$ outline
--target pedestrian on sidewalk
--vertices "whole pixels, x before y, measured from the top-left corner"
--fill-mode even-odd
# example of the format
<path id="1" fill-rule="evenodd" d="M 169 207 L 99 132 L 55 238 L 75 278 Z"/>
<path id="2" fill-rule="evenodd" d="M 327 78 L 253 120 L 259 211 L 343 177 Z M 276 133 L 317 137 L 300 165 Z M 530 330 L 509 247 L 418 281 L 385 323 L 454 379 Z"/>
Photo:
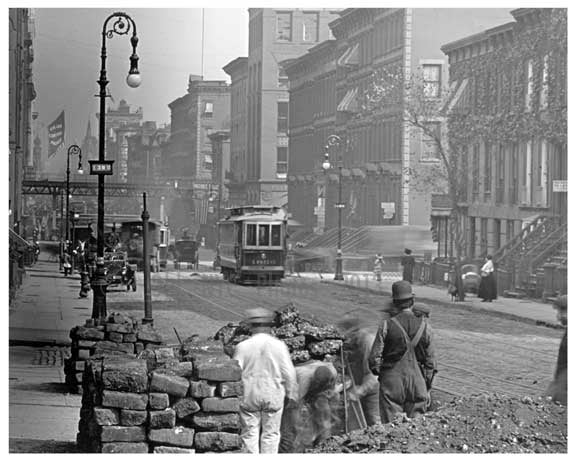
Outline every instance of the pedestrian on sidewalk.
<path id="1" fill-rule="evenodd" d="M 409 282 L 411 285 L 413 282 L 413 272 L 415 264 L 415 259 L 412 255 L 412 250 L 407 248 L 404 251 L 404 255 L 401 260 L 401 264 L 403 267 L 403 280 Z"/>
<path id="2" fill-rule="evenodd" d="M 340 321 L 338 325 L 346 338 L 343 346 L 346 364 L 344 364 L 346 372 L 350 374 L 353 381 L 354 386 L 347 391 L 347 397 L 353 401 L 359 401 L 365 416 L 367 425 L 370 426 L 380 422 L 379 398 L 378 393 L 379 387 L 377 378 L 371 371 L 368 362 L 372 346 L 375 339 L 375 335 L 362 325 L 358 316 L 353 314 L 348 314 Z"/>
<path id="3" fill-rule="evenodd" d="M 566 327 L 565 331 L 560 344 L 555 371 L 552 382 L 549 385 L 545 395 L 550 396 L 553 400 L 565 405 L 567 404 L 567 318 L 567 295 L 562 295 L 555 300 L 554 307 L 557 312 L 557 317 L 560 324 Z"/>
<path id="4" fill-rule="evenodd" d="M 70 255 L 68 252 L 68 248 L 67 247 L 63 257 L 63 262 L 64 276 L 66 276 L 71 275 L 72 271 L 72 267 Z"/>
<path id="5" fill-rule="evenodd" d="M 271 328 L 273 324 L 273 313 L 261 307 L 249 310 L 247 321 L 251 329 L 253 336 L 237 345 L 234 356 L 242 369 L 242 380 L 244 392 L 240 406 L 241 438 L 244 452 L 276 454 L 279 448 L 281 419 L 286 400 L 287 409 L 295 406 L 298 395 L 298 388 L 295 370 L 290 357 L 289 351 L 285 343 L 271 335 Z"/>
<path id="6" fill-rule="evenodd" d="M 380 282 L 382 279 L 382 272 L 384 264 L 384 261 L 381 254 L 377 253 L 375 258 L 374 265 L 374 273 L 376 281 Z"/>
<path id="7" fill-rule="evenodd" d="M 379 399 L 382 424 L 391 422 L 397 413 L 404 413 L 410 418 L 426 411 L 428 404 L 428 397 L 436 370 L 436 362 L 431 327 L 424 319 L 416 317 L 411 309 L 414 303 L 414 298 L 411 285 L 406 281 L 397 281 L 392 286 L 392 305 L 390 309 L 390 317 L 383 320 L 378 329 L 369 357 L 369 366 L 372 372 L 379 377 L 380 388 Z"/>
<path id="8" fill-rule="evenodd" d="M 497 299 L 497 292 L 496 281 L 494 273 L 494 266 L 491 255 L 487 255 L 485 262 L 481 269 L 481 279 L 478 291 L 478 297 L 482 298 L 482 302 L 491 302 L 495 299 Z"/>

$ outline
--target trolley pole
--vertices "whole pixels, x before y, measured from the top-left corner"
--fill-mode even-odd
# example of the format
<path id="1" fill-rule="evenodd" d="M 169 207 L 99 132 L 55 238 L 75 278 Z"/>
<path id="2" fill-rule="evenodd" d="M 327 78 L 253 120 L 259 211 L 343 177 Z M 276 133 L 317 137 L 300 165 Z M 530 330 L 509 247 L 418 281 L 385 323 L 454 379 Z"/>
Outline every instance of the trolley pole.
<path id="1" fill-rule="evenodd" d="M 143 235 L 143 262 L 144 284 L 144 305 L 145 315 L 142 321 L 143 324 L 148 324 L 153 325 L 151 296 L 150 277 L 150 258 L 148 224 L 150 216 L 147 209 L 146 198 L 146 193 L 143 193 L 143 210 L 141 215 L 143 228 L 142 237 Z"/>

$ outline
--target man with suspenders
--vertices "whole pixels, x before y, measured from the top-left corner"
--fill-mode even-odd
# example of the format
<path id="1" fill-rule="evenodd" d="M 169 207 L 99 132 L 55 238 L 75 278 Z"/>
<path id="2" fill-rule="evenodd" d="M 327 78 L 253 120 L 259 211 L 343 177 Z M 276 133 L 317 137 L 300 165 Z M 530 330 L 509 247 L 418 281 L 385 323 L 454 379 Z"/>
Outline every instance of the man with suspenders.
<path id="1" fill-rule="evenodd" d="M 369 358 L 369 365 L 371 372 L 378 376 L 380 389 L 379 394 L 380 414 L 383 424 L 392 421 L 397 413 L 404 413 L 409 417 L 426 412 L 428 396 L 436 370 L 436 363 L 431 328 L 424 318 L 415 316 L 411 309 L 414 303 L 414 297 L 410 283 L 404 280 L 396 282 L 392 285 L 392 303 L 389 313 L 379 326 Z"/>

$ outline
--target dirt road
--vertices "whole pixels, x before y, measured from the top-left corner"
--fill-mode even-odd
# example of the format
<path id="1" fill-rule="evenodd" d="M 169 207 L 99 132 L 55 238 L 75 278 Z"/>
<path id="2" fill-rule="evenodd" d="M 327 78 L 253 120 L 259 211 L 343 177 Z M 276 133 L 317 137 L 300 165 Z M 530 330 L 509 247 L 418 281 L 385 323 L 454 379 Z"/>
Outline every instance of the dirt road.
<path id="1" fill-rule="evenodd" d="M 553 372 L 558 347 L 562 332 L 551 328 L 516 321 L 451 305 L 429 305 L 432 310 L 431 319 L 437 346 L 439 373 L 435 382 L 436 392 L 459 396 L 476 393 L 493 392 L 510 396 L 538 396 L 543 393 Z M 195 334 L 207 338 L 228 322 L 239 323 L 247 309 L 257 306 L 275 310 L 291 301 L 303 312 L 313 315 L 324 322 L 335 323 L 347 312 L 354 311 L 376 330 L 381 316 L 380 308 L 389 300 L 381 296 L 309 280 L 287 279 L 281 285 L 273 287 L 260 287 L 240 286 L 224 282 L 220 277 L 208 274 L 194 275 L 184 272 L 175 278 L 160 273 L 154 281 L 154 289 L 160 291 L 166 300 L 154 303 L 154 318 L 163 319 L 155 324 L 163 334 L 175 341 L 173 326 L 182 338 Z M 141 309 L 141 304 L 122 303 L 117 306 L 124 310 Z"/>

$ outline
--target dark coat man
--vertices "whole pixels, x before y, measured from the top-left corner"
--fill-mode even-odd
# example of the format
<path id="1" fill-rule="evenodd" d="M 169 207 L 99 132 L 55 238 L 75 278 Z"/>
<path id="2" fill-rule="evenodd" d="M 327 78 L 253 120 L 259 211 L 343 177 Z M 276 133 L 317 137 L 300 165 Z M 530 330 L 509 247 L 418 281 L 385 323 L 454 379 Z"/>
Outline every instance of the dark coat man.
<path id="1" fill-rule="evenodd" d="M 385 318 L 380 325 L 368 361 L 371 372 L 379 376 L 380 390 L 380 414 L 383 424 L 393 420 L 395 415 L 403 412 L 409 417 L 427 410 L 428 396 L 436 369 L 436 363 L 431 328 L 426 319 L 415 316 L 410 308 L 414 302 L 411 285 L 405 281 L 399 281 L 392 285 L 393 306 L 390 318 Z"/>

